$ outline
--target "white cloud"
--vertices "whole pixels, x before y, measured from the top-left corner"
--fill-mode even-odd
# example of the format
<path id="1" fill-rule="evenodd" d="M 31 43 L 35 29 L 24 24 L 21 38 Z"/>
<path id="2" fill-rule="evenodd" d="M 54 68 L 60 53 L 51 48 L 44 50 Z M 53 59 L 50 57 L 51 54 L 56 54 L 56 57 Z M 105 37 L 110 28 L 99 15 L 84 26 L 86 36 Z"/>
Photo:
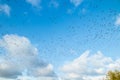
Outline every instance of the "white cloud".
<path id="1" fill-rule="evenodd" d="M 13 80 L 13 79 L 1 78 L 0 79 L 1 80 Z"/>
<path id="2" fill-rule="evenodd" d="M 25 1 L 35 7 L 39 8 L 40 6 L 41 0 L 27 0 Z"/>
<path id="3" fill-rule="evenodd" d="M 107 71 L 116 69 L 120 69 L 120 59 L 115 60 L 115 61 L 110 58 L 111 57 L 106 57 L 99 51 L 95 54 L 91 55 L 90 56 L 89 51 L 87 51 L 84 53 L 79 57 L 75 59 L 74 60 L 67 63 L 62 66 L 61 69 L 64 75 L 64 77 L 63 75 L 64 80 L 103 80 L 103 78 L 104 78 Z"/>
<path id="4" fill-rule="evenodd" d="M 70 0 L 71 3 L 75 5 L 73 6 L 77 6 L 76 7 L 80 5 L 81 4 L 83 0 Z"/>
<path id="5" fill-rule="evenodd" d="M 46 63 L 38 58 L 38 52 L 37 48 L 33 46 L 31 42 L 25 37 L 24 36 L 12 35 L 4 35 L 0 40 L 0 50 L 3 49 L 1 52 L 0 57 L 0 80 L 38 80 L 103 80 L 107 71 L 111 70 L 118 69 L 120 70 L 120 59 L 114 60 L 113 60 L 109 57 L 104 56 L 99 50 L 96 54 L 91 54 L 90 56 L 90 51 L 88 51 L 84 52 L 81 56 L 73 60 L 66 63 L 61 67 L 61 72 L 58 74 L 61 76 L 58 76 L 54 73 L 52 64 L 50 64 Z"/>
<path id="6" fill-rule="evenodd" d="M 25 37 L 16 35 L 6 35 L 1 39 L 0 40 L 0 48 L 4 49 L 3 50 L 0 56 L 0 77 L 11 79 L 11 78 L 14 79 L 19 78 L 17 77 L 22 76 L 22 74 L 26 69 L 27 71 L 25 72 L 28 79 L 29 78 L 35 78 L 35 80 L 37 80 L 37 78 L 39 78 L 43 77 L 47 79 L 49 76 L 50 77 L 54 79 L 55 77 L 56 79 L 56 75 L 53 70 L 53 66 L 50 64 L 46 63 L 38 58 L 38 53 L 37 48 L 33 46 L 29 40 Z M 25 78 L 27 77 L 23 77 L 26 79 L 21 79 L 24 80 L 29 80 Z M 50 79 L 48 79 L 48 80 L 52 80 Z"/>
<path id="7" fill-rule="evenodd" d="M 10 6 L 9 6 L 6 4 L 1 5 L 0 3 L 0 12 L 4 12 L 5 14 L 9 16 L 10 14 L 10 10 L 11 10 Z"/>
<path id="8" fill-rule="evenodd" d="M 57 78 L 49 77 L 37 77 L 37 78 L 29 76 L 21 76 L 16 79 L 18 80 L 59 80 Z"/>
<path id="9" fill-rule="evenodd" d="M 49 4 L 50 7 L 58 8 L 59 7 L 59 3 L 57 1 L 53 0 L 51 0 Z"/>
<path id="10" fill-rule="evenodd" d="M 116 26 L 120 26 L 120 13 L 116 18 L 115 24 Z"/>

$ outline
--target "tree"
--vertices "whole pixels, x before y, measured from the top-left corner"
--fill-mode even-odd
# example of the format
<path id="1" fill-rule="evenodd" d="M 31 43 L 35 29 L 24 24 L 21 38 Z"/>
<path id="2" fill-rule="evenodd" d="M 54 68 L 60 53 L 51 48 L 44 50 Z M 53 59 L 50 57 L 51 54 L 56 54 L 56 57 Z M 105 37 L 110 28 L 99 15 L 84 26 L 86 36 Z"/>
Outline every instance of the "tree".
<path id="1" fill-rule="evenodd" d="M 109 71 L 106 76 L 106 80 L 120 80 L 120 71 L 116 70 L 114 71 Z"/>

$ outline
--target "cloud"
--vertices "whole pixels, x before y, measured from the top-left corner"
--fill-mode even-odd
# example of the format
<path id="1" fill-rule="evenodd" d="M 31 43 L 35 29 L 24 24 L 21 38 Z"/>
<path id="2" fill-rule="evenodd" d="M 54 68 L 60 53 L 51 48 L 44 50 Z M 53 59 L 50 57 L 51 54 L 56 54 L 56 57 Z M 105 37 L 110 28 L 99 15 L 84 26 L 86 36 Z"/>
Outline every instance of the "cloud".
<path id="1" fill-rule="evenodd" d="M 87 51 L 85 52 L 79 57 L 75 59 L 74 60 L 64 64 L 61 68 L 62 72 L 63 72 L 64 76 L 63 75 L 64 80 L 102 80 L 104 78 L 107 71 L 116 69 L 120 69 L 120 59 L 115 60 L 115 61 L 110 58 L 111 57 L 105 57 L 99 50 L 96 54 L 90 55 L 89 53 L 91 52 Z"/>
<path id="2" fill-rule="evenodd" d="M 1 78 L 0 79 L 1 80 L 13 80 L 13 79 Z"/>
<path id="3" fill-rule="evenodd" d="M 115 26 L 120 26 L 120 14 L 116 17 Z"/>
<path id="4" fill-rule="evenodd" d="M 74 6 L 78 7 L 82 2 L 84 0 L 70 0 L 71 3 L 75 5 Z"/>
<path id="5" fill-rule="evenodd" d="M 27 0 L 25 1 L 35 7 L 40 8 L 40 6 L 41 0 Z"/>
<path id="6" fill-rule="evenodd" d="M 64 66 L 60 67 L 61 71 L 59 74 L 61 76 L 57 76 L 54 71 L 53 66 L 52 64 L 48 63 L 45 62 L 40 59 L 39 56 L 37 48 L 33 46 L 31 42 L 27 38 L 23 36 L 13 35 L 4 35 L 0 40 L 0 53 L 1 51 L 0 58 L 0 80 L 99 80 L 104 78 L 107 71 L 116 69 L 120 70 L 120 59 L 113 60 L 112 58 L 104 56 L 99 50 L 96 54 L 90 54 L 90 51 L 85 51 L 82 55 L 75 59 L 64 64 L 62 65 Z"/>
<path id="7" fill-rule="evenodd" d="M 22 76 L 16 79 L 19 80 L 59 80 L 55 77 L 56 78 L 50 77 L 37 77 L 37 78 L 29 76 Z"/>
<path id="8" fill-rule="evenodd" d="M 11 10 L 10 6 L 9 6 L 6 4 L 0 4 L 0 12 L 2 12 L 9 16 L 10 14 L 10 10 Z"/>
<path id="9" fill-rule="evenodd" d="M 25 37 L 16 35 L 6 35 L 4 36 L 0 39 L 0 47 L 2 50 L 0 56 L 0 77 L 2 78 L 13 79 L 20 78 L 20 77 L 24 78 L 26 79 L 23 79 L 18 79 L 20 80 L 28 80 L 26 77 L 27 75 L 27 78 L 32 78 L 30 79 L 29 80 L 36 80 L 39 78 L 43 78 L 43 77 L 49 80 L 54 80 L 54 78 L 58 78 L 57 77 L 54 71 L 53 72 L 53 68 L 52 64 L 49 64 L 41 60 L 40 59 L 38 56 L 38 52 L 37 48 L 33 46 L 29 40 Z M 27 74 L 24 76 L 23 73 Z M 47 78 L 50 77 L 50 79 Z"/>
<path id="10" fill-rule="evenodd" d="M 57 1 L 53 0 L 51 0 L 49 4 L 50 7 L 58 8 L 59 7 L 59 3 Z"/>

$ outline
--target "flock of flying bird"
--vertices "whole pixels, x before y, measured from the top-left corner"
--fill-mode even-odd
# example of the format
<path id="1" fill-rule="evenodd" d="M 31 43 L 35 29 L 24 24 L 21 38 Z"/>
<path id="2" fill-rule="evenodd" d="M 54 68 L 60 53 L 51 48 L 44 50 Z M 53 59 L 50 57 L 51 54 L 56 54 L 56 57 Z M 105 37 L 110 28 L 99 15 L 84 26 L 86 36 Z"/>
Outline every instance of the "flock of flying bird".
<path id="1" fill-rule="evenodd" d="M 118 11 L 111 8 L 110 7 L 108 11 L 107 9 L 108 13 L 108 16 L 104 16 L 102 17 L 101 18 L 100 14 L 96 14 L 95 13 L 96 17 L 97 18 L 93 19 L 88 18 L 89 19 L 87 21 L 92 24 L 90 25 L 86 24 L 88 23 L 83 23 L 81 27 L 81 25 L 77 26 L 71 25 L 65 26 L 68 28 L 65 35 L 67 39 L 67 40 L 64 38 L 60 35 L 59 34 L 56 38 L 52 38 L 52 36 L 49 42 L 51 43 L 45 45 L 48 46 L 47 52 L 51 51 L 50 50 L 49 48 L 50 46 L 58 44 L 60 47 L 64 48 L 64 45 L 68 45 L 66 44 L 68 39 L 72 38 L 69 36 L 73 36 L 71 37 L 74 38 L 75 42 L 74 40 L 73 43 L 81 45 L 86 45 L 88 46 L 91 41 L 95 42 L 97 45 L 97 40 L 99 40 L 103 41 L 107 39 L 107 40 L 110 39 L 109 41 L 110 43 L 114 42 L 114 37 L 118 36 L 117 37 L 117 39 L 120 40 L 120 35 L 116 34 L 119 32 L 120 32 L 120 29 L 119 28 L 115 29 L 117 28 L 110 28 L 108 27 L 106 31 L 105 29 L 104 31 L 103 26 L 107 27 L 105 26 L 110 26 L 114 24 L 115 23 L 107 22 L 106 21 L 109 17 L 109 16 L 114 15 L 116 15 Z M 5 29 L 2 27 L 5 27 L 4 24 L 0 23 L 0 34 L 1 36 L 5 34 L 8 34 L 9 32 L 10 31 L 6 31 L 2 30 Z M 77 41 L 77 39 L 80 40 L 77 38 L 80 38 L 80 31 L 84 31 L 88 33 L 90 34 L 88 34 L 83 36 L 84 42 Z M 60 16 L 53 16 L 55 15 L 49 17 L 49 18 L 52 24 L 53 22 L 56 26 L 57 25 L 56 18 Z M 96 9 L 99 9 L 99 6 L 95 4 L 91 4 L 91 8 L 92 7 Z M 17 0 L 3 0 L 6 1 L 9 3 L 15 1 L 15 3 L 18 3 L 20 5 Z M 79 17 L 80 19 L 87 18 L 84 14 L 84 17 L 79 16 L 81 17 Z M 47 40 L 42 39 L 41 41 L 44 43 L 46 43 Z M 63 5 L 66 5 L 67 4 L 64 0 L 63 3 Z M 104 12 L 106 11 L 102 10 L 99 12 L 106 13 Z M 98 19 L 102 22 L 100 24 L 99 21 L 95 20 Z M 100 0 L 102 4 L 102 2 L 104 0 Z M 13 15 L 17 17 L 17 13 L 16 15 Z M 36 38 L 36 36 L 32 36 L 35 38 Z M 59 44 L 59 43 L 63 43 L 64 44 Z M 46 50 L 47 49 L 43 50 L 46 51 Z M 70 30 L 70 35 L 69 33 Z M 94 47 L 96 46 L 91 46 Z M 38 37 L 37 39 L 39 39 Z M 94 16 L 94 13 L 93 14 Z M 86 27 L 88 28 L 85 28 Z"/>

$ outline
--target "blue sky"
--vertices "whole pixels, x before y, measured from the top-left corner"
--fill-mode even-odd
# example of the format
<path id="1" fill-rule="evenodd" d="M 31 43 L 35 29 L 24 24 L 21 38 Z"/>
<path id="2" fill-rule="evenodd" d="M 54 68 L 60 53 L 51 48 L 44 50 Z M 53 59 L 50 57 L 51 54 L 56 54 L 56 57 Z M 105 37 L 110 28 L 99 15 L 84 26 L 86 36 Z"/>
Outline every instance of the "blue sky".
<path id="1" fill-rule="evenodd" d="M 78 57 L 83 55 L 84 59 L 79 59 L 88 60 L 93 58 L 90 58 L 96 55 L 97 55 L 97 57 L 102 55 L 102 59 L 103 58 L 107 59 L 110 63 L 108 64 L 114 64 L 115 66 L 116 61 L 119 61 L 120 44 L 119 39 L 120 41 L 120 1 L 118 0 L 18 0 L 0 0 L 0 35 L 1 41 L 0 39 L 1 54 L 3 54 L 3 48 L 7 49 L 7 54 L 10 53 L 11 49 L 6 48 L 6 46 L 2 46 L 3 41 L 5 44 L 10 38 L 10 41 L 15 38 L 19 41 L 20 40 L 27 41 L 30 46 L 34 46 L 35 50 L 37 47 L 38 53 L 38 57 L 43 60 L 53 65 L 54 67 L 54 72 L 67 80 L 66 78 L 61 75 L 67 72 L 68 73 L 69 72 L 73 73 L 75 72 L 71 72 L 71 68 L 68 72 L 65 70 L 64 66 L 66 66 L 74 64 L 74 60 L 75 60 L 79 61 Z M 73 79 L 71 78 L 70 80 L 78 80 L 76 79 L 87 80 L 81 77 L 81 75 L 83 76 L 86 74 L 80 74 L 79 78 L 75 78 L 79 76 L 74 76 Z M 27 67 L 23 69 L 23 73 L 25 69 L 29 69 Z M 11 47 L 15 44 L 10 43 Z M 91 55 L 87 55 L 87 50 L 90 54 Z M 109 56 L 112 60 L 112 62 L 108 58 Z M 25 40 L 21 37 L 24 36 L 26 40 Z M 21 46 L 23 46 L 16 42 L 15 43 L 17 44 Z M 87 77 L 89 78 L 88 80 L 92 79 L 91 77 Z M 91 64 L 93 64 L 92 60 L 91 59 Z M 24 45 L 26 43 L 20 43 Z M 63 69 L 58 69 L 62 67 Z M 32 48 L 34 47 L 30 47 L 30 49 Z M 33 48 L 33 52 L 34 54 L 34 50 Z M 67 64 L 65 63 L 68 62 Z M 79 67 L 81 66 L 80 64 Z M 73 68 L 75 67 L 74 65 Z"/>

